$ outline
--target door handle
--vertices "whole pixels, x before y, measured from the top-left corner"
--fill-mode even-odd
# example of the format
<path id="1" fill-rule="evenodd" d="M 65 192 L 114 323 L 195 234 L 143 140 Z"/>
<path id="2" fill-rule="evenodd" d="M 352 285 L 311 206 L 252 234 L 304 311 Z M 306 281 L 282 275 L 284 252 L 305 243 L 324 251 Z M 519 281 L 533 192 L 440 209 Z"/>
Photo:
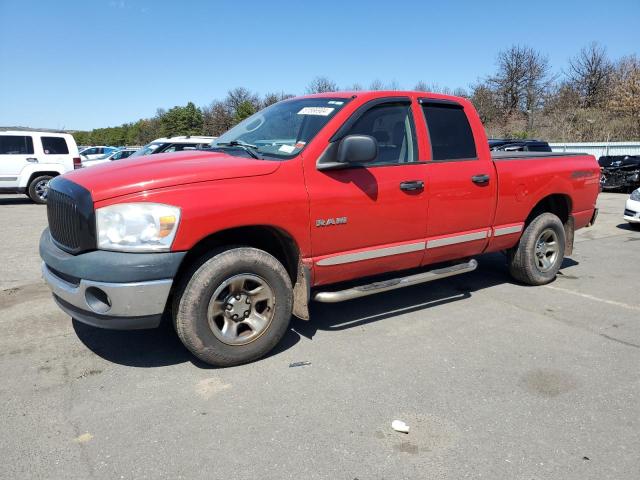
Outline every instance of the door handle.
<path id="1" fill-rule="evenodd" d="M 38 159 L 34 157 L 27 157 L 26 160 L 27 162 L 32 163 L 38 163 Z"/>
<path id="2" fill-rule="evenodd" d="M 424 182 L 420 180 L 414 180 L 410 181 L 400 182 L 400 189 L 404 191 L 414 191 L 423 190 L 424 188 Z"/>
<path id="3" fill-rule="evenodd" d="M 471 177 L 472 182 L 477 184 L 480 185 L 485 185 L 489 183 L 490 177 L 488 174 L 478 174 L 480 175 L 475 175 Z"/>

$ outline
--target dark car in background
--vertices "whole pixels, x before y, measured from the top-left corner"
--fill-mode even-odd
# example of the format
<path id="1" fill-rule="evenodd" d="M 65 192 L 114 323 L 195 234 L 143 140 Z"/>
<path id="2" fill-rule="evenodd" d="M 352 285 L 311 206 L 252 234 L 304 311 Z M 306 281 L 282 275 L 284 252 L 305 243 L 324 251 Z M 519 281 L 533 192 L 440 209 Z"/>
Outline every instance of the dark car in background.
<path id="1" fill-rule="evenodd" d="M 598 160 L 602 172 L 601 179 L 601 185 L 603 190 L 624 190 L 631 191 L 640 186 L 640 156 L 636 155 L 609 155 L 605 156 L 601 156 Z"/>
<path id="2" fill-rule="evenodd" d="M 548 143 L 544 141 L 530 139 L 489 139 L 489 146 L 491 151 L 517 151 L 540 152 L 551 152 L 552 150 Z"/>

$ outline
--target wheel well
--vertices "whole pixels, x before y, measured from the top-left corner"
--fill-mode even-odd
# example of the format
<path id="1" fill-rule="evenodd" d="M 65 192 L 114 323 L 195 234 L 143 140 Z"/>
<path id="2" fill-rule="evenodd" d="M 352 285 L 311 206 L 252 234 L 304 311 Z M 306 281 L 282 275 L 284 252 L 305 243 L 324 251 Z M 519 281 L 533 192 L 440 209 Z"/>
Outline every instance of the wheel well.
<path id="1" fill-rule="evenodd" d="M 554 214 L 559 217 L 559 218 L 563 224 L 567 224 L 570 216 L 572 206 L 570 197 L 564 194 L 554 194 L 546 197 L 539 201 L 528 216 L 525 223 L 527 225 L 540 214 L 548 212 Z"/>
<path id="2" fill-rule="evenodd" d="M 46 175 L 53 177 L 58 176 L 60 172 L 54 171 L 38 171 L 40 172 L 35 172 L 31 174 L 27 183 L 27 188 L 28 188 L 33 180 L 38 177 Z"/>
<path id="3" fill-rule="evenodd" d="M 555 214 L 563 224 L 565 232 L 565 249 L 564 253 L 566 257 L 572 254 L 574 242 L 574 221 L 571 215 L 572 207 L 572 203 L 570 197 L 564 194 L 553 194 L 544 198 L 536 204 L 527 218 L 525 224 L 525 228 L 539 215 L 546 212 Z"/>
<path id="4" fill-rule="evenodd" d="M 179 269 L 176 277 L 178 278 L 196 261 L 210 250 L 228 245 L 233 246 L 247 246 L 263 250 L 272 255 L 282 263 L 290 277 L 293 285 L 296 281 L 298 272 L 299 250 L 293 238 L 285 232 L 274 227 L 261 225 L 262 226 L 253 226 L 239 227 L 218 232 L 203 239 L 191 248 L 185 257 Z"/>

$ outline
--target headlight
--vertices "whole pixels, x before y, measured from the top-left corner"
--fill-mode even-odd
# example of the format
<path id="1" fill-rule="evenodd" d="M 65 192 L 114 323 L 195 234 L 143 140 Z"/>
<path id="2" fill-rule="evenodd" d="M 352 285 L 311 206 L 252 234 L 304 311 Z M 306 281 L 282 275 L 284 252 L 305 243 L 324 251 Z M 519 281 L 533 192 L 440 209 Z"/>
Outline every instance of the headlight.
<path id="1" fill-rule="evenodd" d="M 640 189 L 637 189 L 633 191 L 630 197 L 630 199 L 636 201 L 640 201 Z"/>
<path id="2" fill-rule="evenodd" d="M 97 209 L 96 214 L 98 249 L 134 252 L 153 251 L 169 251 L 178 227 L 180 216 L 180 211 L 178 207 L 163 204 L 142 202 L 118 204 Z"/>

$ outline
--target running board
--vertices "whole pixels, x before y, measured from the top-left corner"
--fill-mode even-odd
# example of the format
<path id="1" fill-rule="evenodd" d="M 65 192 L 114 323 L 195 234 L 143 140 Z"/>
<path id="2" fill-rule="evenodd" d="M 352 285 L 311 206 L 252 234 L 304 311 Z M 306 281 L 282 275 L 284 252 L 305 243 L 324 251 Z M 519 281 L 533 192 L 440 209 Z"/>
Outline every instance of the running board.
<path id="1" fill-rule="evenodd" d="M 366 296 L 378 293 L 406 287 L 428 282 L 464 273 L 470 272 L 476 269 L 478 264 L 474 258 L 466 262 L 451 266 L 417 274 L 376 282 L 338 291 L 330 291 L 318 292 L 312 297 L 316 301 L 326 303 L 334 303 Z"/>

